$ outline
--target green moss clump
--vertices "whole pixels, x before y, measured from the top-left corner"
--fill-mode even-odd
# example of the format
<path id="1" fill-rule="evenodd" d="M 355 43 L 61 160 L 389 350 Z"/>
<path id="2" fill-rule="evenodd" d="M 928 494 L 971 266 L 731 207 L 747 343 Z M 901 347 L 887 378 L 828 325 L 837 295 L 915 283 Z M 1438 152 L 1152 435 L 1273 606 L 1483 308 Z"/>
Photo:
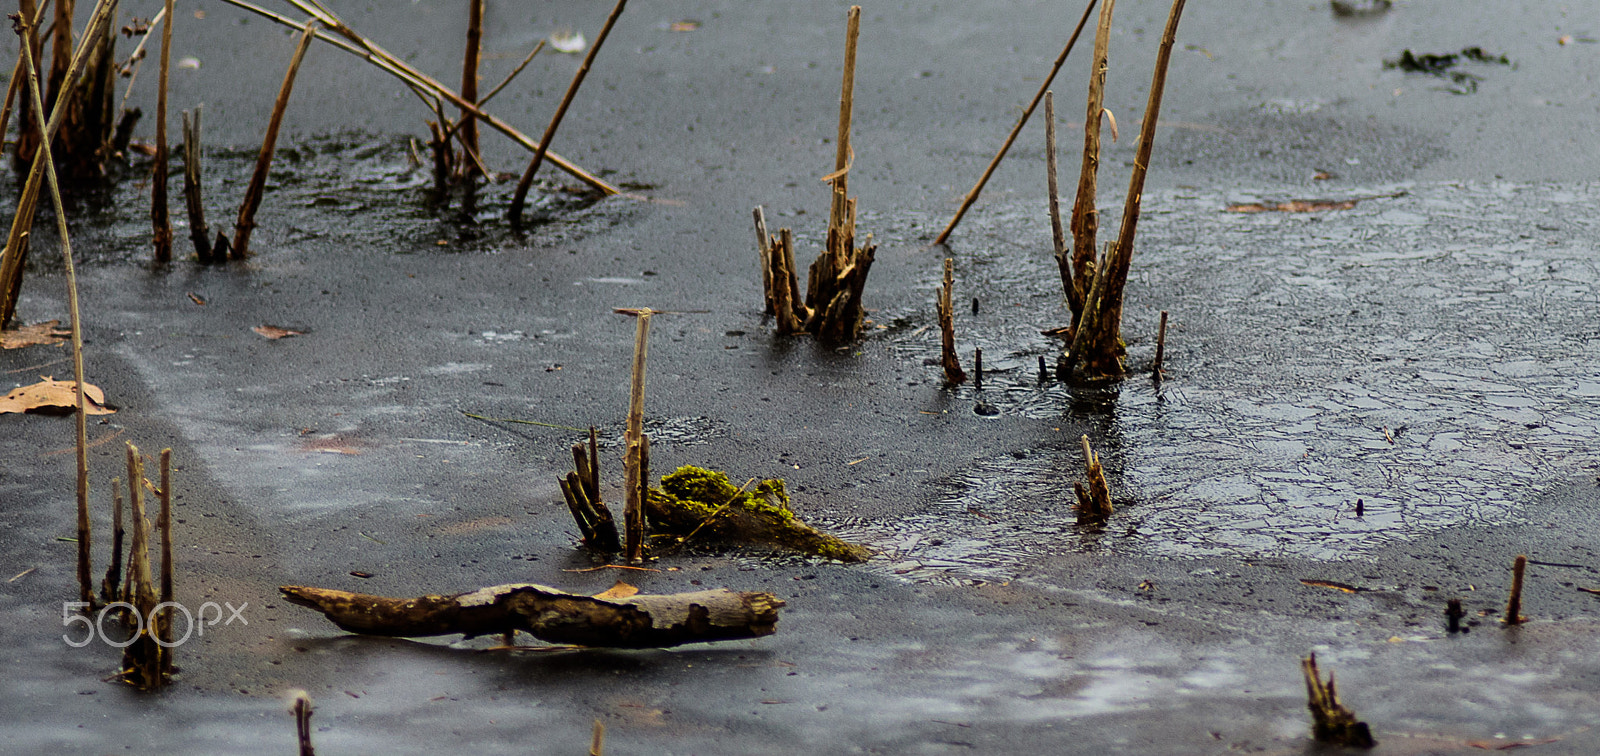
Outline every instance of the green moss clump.
<path id="1" fill-rule="evenodd" d="M 865 548 L 818 531 L 796 517 L 790 508 L 790 498 L 781 479 L 764 479 L 747 492 L 732 484 L 726 473 L 692 466 L 684 466 L 662 479 L 660 489 L 651 489 L 647 502 L 648 517 L 653 529 L 682 537 L 696 532 L 695 538 L 726 543 L 751 543 L 790 549 L 847 562 L 862 561 L 869 555 Z"/>

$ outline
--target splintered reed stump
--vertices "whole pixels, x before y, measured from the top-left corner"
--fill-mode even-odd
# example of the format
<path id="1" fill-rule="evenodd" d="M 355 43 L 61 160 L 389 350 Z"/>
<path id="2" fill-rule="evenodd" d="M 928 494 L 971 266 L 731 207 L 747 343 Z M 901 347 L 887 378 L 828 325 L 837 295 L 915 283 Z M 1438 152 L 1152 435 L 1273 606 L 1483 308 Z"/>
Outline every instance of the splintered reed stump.
<path id="1" fill-rule="evenodd" d="M 1092 450 L 1088 437 L 1084 435 L 1081 440 L 1085 461 L 1085 477 L 1087 482 L 1075 482 L 1075 492 L 1078 500 L 1077 517 L 1079 524 L 1087 524 L 1103 522 L 1112 514 L 1113 510 L 1109 490 L 1098 455 Z"/>
<path id="2" fill-rule="evenodd" d="M 1348 748 L 1374 748 L 1377 744 L 1367 724 L 1358 720 L 1354 712 L 1342 705 L 1339 699 L 1334 674 L 1330 672 L 1326 684 L 1322 682 L 1314 653 L 1302 659 L 1302 670 L 1308 693 L 1308 708 L 1313 718 L 1313 738 L 1320 742 Z"/>
<path id="3" fill-rule="evenodd" d="M 859 33 L 860 6 L 854 6 L 849 10 L 834 171 L 822 179 L 832 185 L 828 227 L 823 250 L 809 268 L 805 298 L 801 301 L 793 257 L 793 241 L 789 229 L 780 229 L 778 237 L 769 237 L 760 207 L 756 211 L 757 232 L 763 267 L 762 275 L 768 308 L 775 316 L 779 335 L 807 332 L 827 345 L 843 345 L 858 339 L 866 320 L 861 295 L 877 249 L 869 234 L 862 247 L 856 247 L 856 199 L 848 196 L 848 177 L 854 156 L 850 146 L 857 41 Z"/>
<path id="4" fill-rule="evenodd" d="M 953 260 L 947 257 L 944 261 L 943 285 L 937 300 L 937 317 L 941 333 L 942 363 L 946 382 L 950 384 L 959 384 L 965 382 L 967 377 L 961 366 L 955 347 L 954 318 L 952 298 L 953 288 Z"/>
<path id="5" fill-rule="evenodd" d="M 1522 616 L 1521 611 L 1523 583 L 1527 560 L 1526 556 L 1520 554 L 1514 558 L 1513 569 L 1513 577 L 1508 602 L 1502 622 L 1508 626 L 1514 626 L 1526 622 L 1526 617 Z"/>

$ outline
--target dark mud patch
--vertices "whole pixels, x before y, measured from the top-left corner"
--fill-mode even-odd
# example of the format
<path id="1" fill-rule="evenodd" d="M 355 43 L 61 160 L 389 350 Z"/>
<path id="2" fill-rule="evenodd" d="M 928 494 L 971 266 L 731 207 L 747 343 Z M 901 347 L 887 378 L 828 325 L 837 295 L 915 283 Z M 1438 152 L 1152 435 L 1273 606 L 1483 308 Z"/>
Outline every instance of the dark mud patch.
<path id="1" fill-rule="evenodd" d="M 619 223 L 642 206 L 641 197 L 607 198 L 585 187 L 545 179 L 537 183 L 521 226 L 513 229 L 505 218 L 515 180 L 436 190 L 429 165 L 416 161 L 410 138 L 352 133 L 316 136 L 276 151 L 258 221 L 256 254 L 271 257 L 275 250 L 314 242 L 382 248 L 395 254 L 494 253 L 509 247 L 575 242 Z M 106 180 L 75 185 L 67 206 L 79 265 L 87 267 L 149 260 L 149 161 L 141 157 L 131 164 L 116 166 Z M 255 148 L 210 149 L 205 156 L 203 181 L 208 224 L 212 230 L 230 233 L 258 152 Z M 29 264 L 33 272 L 60 273 L 62 265 L 53 233 L 37 233 Z M 180 193 L 173 210 L 177 259 L 184 265 L 194 258 Z M 53 212 L 43 207 L 34 228 L 39 231 L 53 229 Z M 182 192 L 181 161 L 173 160 L 173 193 Z M 20 188 L 11 181 L 4 199 L 11 201 Z"/>

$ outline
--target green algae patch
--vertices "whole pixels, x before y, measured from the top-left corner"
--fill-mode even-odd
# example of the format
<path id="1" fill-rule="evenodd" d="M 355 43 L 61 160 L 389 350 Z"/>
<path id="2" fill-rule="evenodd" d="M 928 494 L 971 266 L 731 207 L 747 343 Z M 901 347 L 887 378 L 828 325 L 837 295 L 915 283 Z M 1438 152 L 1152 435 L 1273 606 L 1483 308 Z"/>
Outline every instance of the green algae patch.
<path id="1" fill-rule="evenodd" d="M 755 545 L 800 552 L 846 562 L 865 561 L 868 549 L 817 530 L 794 515 L 784 482 L 780 479 L 763 480 L 743 491 L 731 482 L 725 473 L 692 466 L 684 466 L 662 478 L 660 487 L 649 489 L 646 510 L 652 531 L 698 542 L 732 545 Z"/>

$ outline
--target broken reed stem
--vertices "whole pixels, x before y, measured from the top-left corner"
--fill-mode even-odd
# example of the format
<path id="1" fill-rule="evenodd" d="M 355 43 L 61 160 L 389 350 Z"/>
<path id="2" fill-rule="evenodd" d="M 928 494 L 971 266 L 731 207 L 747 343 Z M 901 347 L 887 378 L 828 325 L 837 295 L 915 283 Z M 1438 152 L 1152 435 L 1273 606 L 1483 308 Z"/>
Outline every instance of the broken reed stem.
<path id="1" fill-rule="evenodd" d="M 1115 336 L 1120 323 L 1125 285 L 1134 249 L 1134 241 L 1141 208 L 1143 188 L 1154 144 L 1162 97 L 1177 31 L 1186 0 L 1174 0 L 1159 48 L 1148 101 L 1141 128 L 1137 151 L 1123 212 L 1111 274 L 1111 288 L 1102 296 L 1107 300 L 1102 306 L 1102 316 L 1110 333 Z"/>
<path id="2" fill-rule="evenodd" d="M 463 99 L 474 103 L 478 102 L 478 84 L 481 47 L 484 0 L 468 0 L 469 12 L 466 45 L 464 56 L 460 94 Z M 460 118 L 460 138 L 465 154 L 462 161 L 464 178 L 470 180 L 480 173 L 477 163 L 467 156 L 479 154 L 479 132 L 475 117 L 463 108 Z"/>
<path id="3" fill-rule="evenodd" d="M 147 519 L 144 494 L 147 482 L 144 476 L 142 455 L 136 446 L 127 442 L 126 451 L 133 534 L 129 555 L 127 601 L 134 606 L 135 628 L 142 617 L 145 626 L 124 649 L 120 678 L 138 688 L 146 691 L 163 685 L 168 664 L 164 658 L 165 649 L 154 641 L 164 633 L 158 613 L 153 611 L 158 602 L 155 588 L 152 583 L 149 550 L 150 525 Z"/>
<path id="4" fill-rule="evenodd" d="M 961 366 L 956 352 L 953 319 L 953 259 L 947 257 L 944 262 L 943 286 L 937 298 L 937 318 L 941 332 L 942 354 L 942 362 L 946 382 L 950 384 L 959 384 L 965 382 L 966 376 Z"/>
<path id="5" fill-rule="evenodd" d="M 847 35 L 840 97 L 839 120 L 836 138 L 836 159 L 832 181 L 835 197 L 841 194 L 848 198 L 848 169 L 853 156 L 850 142 L 853 113 L 853 94 L 860 22 L 861 7 L 857 5 L 850 8 L 847 14 Z M 831 207 L 831 213 L 841 210 L 836 200 Z M 830 215 L 830 228 L 841 219 Z"/>
<path id="6" fill-rule="evenodd" d="M 480 108 L 485 105 L 516 78 L 544 47 L 546 41 L 541 39 L 524 59 L 497 85 L 479 100 L 477 104 Z"/>
<path id="7" fill-rule="evenodd" d="M 1518 555 L 1514 560 L 1512 572 L 1513 574 L 1510 595 L 1502 622 L 1512 626 L 1520 624 L 1527 619 L 1521 615 L 1521 602 L 1524 576 L 1527 562 L 1526 555 Z"/>
<path id="8" fill-rule="evenodd" d="M 444 100 L 471 113 L 477 118 L 530 151 L 538 149 L 539 144 L 500 119 L 484 111 L 476 104 L 468 102 L 445 86 L 361 36 L 324 8 L 307 5 L 300 0 L 289 0 L 300 10 L 307 13 L 345 39 L 318 32 L 318 39 L 363 59 L 399 80 L 426 101 L 425 95 Z M 620 190 L 551 151 L 547 156 L 552 163 L 576 178 L 607 195 L 619 194 Z M 284 16 L 266 10 L 243 0 L 222 0 L 229 4 L 291 28 L 302 28 L 300 24 Z"/>
<path id="9" fill-rule="evenodd" d="M 649 308 L 621 311 L 634 316 L 637 322 L 630 390 L 630 401 L 625 433 L 626 459 L 625 541 L 626 557 L 630 563 L 638 564 L 643 560 L 644 512 L 644 496 L 648 489 L 647 470 L 647 440 L 642 432 L 646 368 L 650 319 L 653 312 Z"/>
<path id="10" fill-rule="evenodd" d="M 1071 218 L 1072 250 L 1069 261 L 1063 262 L 1064 287 L 1073 315 L 1072 327 L 1079 327 L 1093 274 L 1098 226 L 1097 188 L 1104 94 L 1108 65 L 1109 37 L 1116 0 L 1106 0 L 1101 9 L 1097 25 L 1087 98 L 1084 145 L 1078 187 Z"/>
<path id="11" fill-rule="evenodd" d="M 1313 736 L 1315 740 L 1343 747 L 1360 748 L 1374 748 L 1377 744 L 1367 724 L 1358 720 L 1354 712 L 1343 705 L 1339 699 L 1334 675 L 1331 671 L 1325 685 L 1321 679 L 1314 653 L 1302 659 L 1302 671 L 1308 693 L 1308 708 L 1313 717 Z"/>
<path id="12" fill-rule="evenodd" d="M 980 393 L 983 389 L 983 369 L 982 350 L 981 347 L 974 349 L 974 390 Z"/>
<path id="13" fill-rule="evenodd" d="M 1160 315 L 1157 344 L 1152 370 L 1153 376 L 1159 380 L 1161 376 L 1164 358 L 1165 342 L 1169 311 L 1161 310 Z"/>
<path id="14" fill-rule="evenodd" d="M 300 691 L 296 695 L 290 711 L 294 715 L 296 727 L 299 756 L 315 756 L 314 747 L 312 741 L 311 719 L 313 714 L 313 704 L 311 698 L 304 691 Z"/>
<path id="15" fill-rule="evenodd" d="M 170 605 L 174 596 L 174 572 L 172 548 L 172 529 L 171 448 L 166 448 L 161 451 L 159 459 L 160 471 L 160 487 L 158 492 L 159 512 L 158 526 L 161 538 L 161 573 L 159 599 L 162 607 L 159 637 L 163 643 L 172 643 L 172 609 Z M 171 673 L 171 653 L 162 653 L 163 673 Z"/>
<path id="16" fill-rule="evenodd" d="M 155 154 L 153 162 L 151 218 L 153 229 L 154 262 L 166 263 L 171 261 L 173 234 L 169 216 L 168 199 L 168 174 L 169 148 L 167 134 L 167 115 L 169 80 L 169 66 L 172 32 L 174 21 L 173 8 L 174 0 L 165 0 L 166 23 L 162 24 L 162 42 L 160 54 Z"/>
<path id="17" fill-rule="evenodd" d="M 122 561 L 124 542 L 123 504 L 119 478 L 113 478 L 111 482 L 111 491 L 113 510 L 113 528 L 111 558 L 110 564 L 101 585 L 101 599 L 104 604 L 125 600 L 121 593 Z"/>
<path id="18" fill-rule="evenodd" d="M 197 258 L 203 264 L 215 261 L 220 254 L 214 257 L 204 210 L 201 179 L 202 169 L 201 107 L 197 106 L 192 113 L 186 110 L 182 113 L 184 172 L 185 181 L 184 192 L 191 240 L 195 247 Z"/>
<path id="19" fill-rule="evenodd" d="M 605 728 L 601 720 L 597 718 L 594 721 L 591 742 L 589 750 L 589 756 L 603 756 L 603 752 L 605 735 Z"/>
<path id="20" fill-rule="evenodd" d="M 1067 252 L 1065 233 L 1061 218 L 1058 182 L 1058 163 L 1055 114 L 1053 103 L 1053 92 L 1046 91 L 1044 102 L 1046 127 L 1045 132 L 1048 205 L 1052 231 L 1052 254 L 1058 265 L 1065 296 L 1074 315 L 1081 307 L 1081 295 L 1075 299 L 1070 258 Z"/>
<path id="21" fill-rule="evenodd" d="M 536 172 L 546 157 L 549 145 L 567 110 L 577 93 L 600 49 L 625 7 L 627 0 L 618 0 L 576 73 L 559 106 L 547 127 L 529 164 L 518 183 L 510 209 L 510 218 L 513 223 L 520 222 L 527 195 Z"/>
<path id="22" fill-rule="evenodd" d="M 753 216 L 758 245 L 758 264 L 760 268 L 766 309 L 765 314 L 769 316 L 776 315 L 776 306 L 774 302 L 774 291 L 773 287 L 774 273 L 771 261 L 772 250 L 776 243 L 769 233 L 762 206 L 758 205 L 753 209 Z"/>
<path id="23" fill-rule="evenodd" d="M 39 194 L 45 181 L 45 164 L 51 161 L 39 161 L 37 152 L 30 157 L 29 175 L 23 185 L 4 251 L 0 253 L 0 329 L 8 324 L 13 316 L 23 274 L 27 248 L 27 238 L 31 230 Z M 115 12 L 116 0 L 98 0 L 72 57 L 66 81 L 66 91 L 56 98 L 47 122 L 37 119 L 44 124 L 36 150 L 42 150 L 42 143 L 53 139 L 65 117 L 70 99 L 89 62 L 90 52 L 98 43 Z M 34 37 L 31 27 L 25 24 L 14 24 L 24 41 Z M 30 62 L 24 67 L 32 69 L 31 78 L 38 79 L 37 64 Z M 24 44 L 30 49 L 26 61 L 34 61 L 33 46 Z M 73 288 L 73 276 L 69 267 L 69 289 Z M 29 113 L 41 110 L 33 107 Z"/>
<path id="24" fill-rule="evenodd" d="M 1085 462 L 1085 475 L 1087 486 L 1082 482 L 1076 482 L 1074 487 L 1078 502 L 1078 522 L 1082 524 L 1102 522 L 1113 513 L 1109 490 L 1098 455 L 1092 450 L 1088 436 L 1083 434 L 1081 441 Z"/>
<path id="25" fill-rule="evenodd" d="M 300 65 L 316 32 L 317 21 L 313 19 L 305 24 L 296 48 L 279 90 L 257 160 L 255 168 L 237 219 L 231 253 L 233 259 L 242 260 L 248 256 L 250 236 L 255 226 L 255 214 L 260 205 L 280 126 Z"/>
<path id="26" fill-rule="evenodd" d="M 94 603 L 91 544 L 91 524 L 88 498 L 87 423 L 80 309 L 73 257 L 65 212 L 54 164 L 49 135 L 48 127 L 34 164 L 42 163 L 56 216 L 58 233 L 65 263 L 71 324 L 72 354 L 75 388 L 75 436 L 77 523 L 77 569 L 81 601 L 90 606 Z M 20 16 L 15 17 L 17 31 L 21 40 L 20 48 L 27 74 L 32 111 L 36 122 L 45 123 L 39 76 L 28 41 L 31 34 Z"/>
<path id="27" fill-rule="evenodd" d="M 1078 23 L 1039 89 L 978 181 L 968 193 L 956 213 L 947 226 L 933 242 L 937 245 L 945 244 L 952 232 L 975 201 L 1044 96 L 1054 78 L 1066 60 L 1088 20 L 1097 0 L 1089 0 Z"/>

